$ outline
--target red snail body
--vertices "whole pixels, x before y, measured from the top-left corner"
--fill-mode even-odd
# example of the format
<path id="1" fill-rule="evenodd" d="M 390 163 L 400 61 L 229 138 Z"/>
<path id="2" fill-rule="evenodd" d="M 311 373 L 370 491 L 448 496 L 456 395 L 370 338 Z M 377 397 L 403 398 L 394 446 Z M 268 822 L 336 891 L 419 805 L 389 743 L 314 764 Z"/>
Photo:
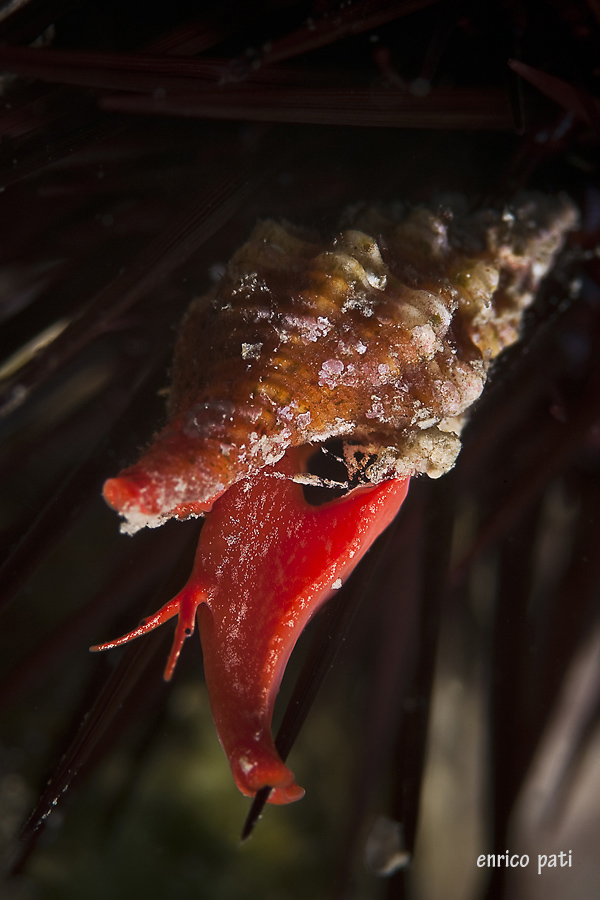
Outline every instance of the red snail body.
<path id="1" fill-rule="evenodd" d="M 210 702 L 219 735 L 239 788 L 250 796 L 268 785 L 271 803 L 287 803 L 304 794 L 277 753 L 270 730 L 274 701 L 287 659 L 308 619 L 342 583 L 401 506 L 412 474 L 442 475 L 454 465 L 467 412 L 482 392 L 492 360 L 518 337 L 522 317 L 578 216 L 568 197 L 520 194 L 505 210 L 468 211 L 461 197 L 430 207 L 355 208 L 344 215 L 344 228 L 329 242 L 286 223 L 261 221 L 231 260 L 221 281 L 209 295 L 193 302 L 185 316 L 176 345 L 168 422 L 139 461 L 105 483 L 104 498 L 126 519 L 122 529 L 130 533 L 174 516 L 206 515 L 191 579 L 179 594 L 162 609 L 124 637 L 92 649 L 106 649 L 140 636 L 177 614 L 178 625 L 165 676 L 170 679 L 184 640 L 199 623 Z M 303 497 L 308 457 L 330 438 L 342 439 L 349 479 L 360 486 L 318 507 L 310 506 Z"/>

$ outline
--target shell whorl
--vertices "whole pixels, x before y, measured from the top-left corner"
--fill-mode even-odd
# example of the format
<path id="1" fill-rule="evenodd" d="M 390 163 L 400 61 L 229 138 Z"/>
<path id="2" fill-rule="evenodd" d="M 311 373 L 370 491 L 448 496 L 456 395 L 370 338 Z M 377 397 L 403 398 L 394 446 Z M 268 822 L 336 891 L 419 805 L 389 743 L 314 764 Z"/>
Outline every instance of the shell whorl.
<path id="1" fill-rule="evenodd" d="M 246 244 L 234 254 L 220 283 L 208 296 L 193 302 L 183 320 L 176 347 L 169 407 L 169 422 L 139 462 L 121 474 L 135 486 L 128 497 L 108 498 L 129 520 L 129 531 L 174 516 L 204 512 L 231 483 L 281 459 L 287 448 L 343 437 L 348 468 L 373 482 L 423 471 L 435 477 L 452 467 L 460 447 L 459 434 L 466 411 L 481 393 L 491 361 L 518 337 L 522 315 L 578 218 L 568 198 L 525 193 L 504 211 L 465 212 L 459 199 L 438 209 L 358 208 L 346 214 L 345 228 L 328 243 L 286 223 L 259 221 Z"/>

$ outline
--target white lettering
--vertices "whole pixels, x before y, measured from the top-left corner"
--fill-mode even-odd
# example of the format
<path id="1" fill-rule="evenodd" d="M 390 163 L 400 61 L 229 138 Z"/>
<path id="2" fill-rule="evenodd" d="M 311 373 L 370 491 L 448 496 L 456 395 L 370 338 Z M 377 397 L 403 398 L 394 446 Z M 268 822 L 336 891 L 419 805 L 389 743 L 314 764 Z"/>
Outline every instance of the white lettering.
<path id="1" fill-rule="evenodd" d="M 477 857 L 477 867 L 502 867 L 503 865 L 507 867 L 527 867 L 529 863 L 529 856 L 525 854 L 521 856 L 517 854 L 510 855 L 509 851 L 503 854 L 487 854 L 489 855 L 482 854 Z M 539 865 L 546 865 L 547 858 L 543 856 L 543 861 Z M 538 860 L 542 860 L 541 856 Z"/>

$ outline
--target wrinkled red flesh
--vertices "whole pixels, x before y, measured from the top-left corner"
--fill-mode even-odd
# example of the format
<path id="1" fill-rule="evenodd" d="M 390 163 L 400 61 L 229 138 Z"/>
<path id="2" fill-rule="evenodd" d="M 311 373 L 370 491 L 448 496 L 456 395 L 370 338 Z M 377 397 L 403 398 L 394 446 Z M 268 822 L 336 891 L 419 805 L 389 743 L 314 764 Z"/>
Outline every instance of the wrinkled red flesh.
<path id="1" fill-rule="evenodd" d="M 196 610 L 203 650 L 205 674 L 214 721 L 239 789 L 248 796 L 267 786 L 272 787 L 270 803 L 287 803 L 300 798 L 304 792 L 278 754 L 270 731 L 274 702 L 288 658 L 307 621 L 347 577 L 384 528 L 393 520 L 406 495 L 409 479 L 388 481 L 379 485 L 356 489 L 342 498 L 317 507 L 306 504 L 301 487 L 287 477 L 298 471 L 297 451 L 290 451 L 277 466 L 263 469 L 251 479 L 240 480 L 216 500 L 202 530 L 191 577 L 183 590 L 157 613 L 125 637 L 93 649 L 106 649 L 145 633 L 178 614 L 178 626 L 164 677 L 170 678 L 185 638 L 193 631 Z"/>

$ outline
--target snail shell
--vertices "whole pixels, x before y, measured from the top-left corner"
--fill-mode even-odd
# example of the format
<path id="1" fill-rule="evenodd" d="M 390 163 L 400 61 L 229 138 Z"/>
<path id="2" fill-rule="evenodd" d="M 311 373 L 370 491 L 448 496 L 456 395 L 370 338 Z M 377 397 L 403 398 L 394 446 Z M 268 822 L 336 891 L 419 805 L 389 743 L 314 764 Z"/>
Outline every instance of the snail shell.
<path id="1" fill-rule="evenodd" d="M 481 394 L 491 361 L 518 337 L 522 315 L 578 218 L 570 199 L 530 193 L 518 196 L 509 208 L 469 213 L 461 197 L 438 207 L 356 208 L 346 213 L 343 230 L 328 242 L 286 223 L 259 221 L 247 242 L 234 254 L 221 281 L 209 295 L 193 302 L 183 320 L 176 346 L 168 422 L 139 462 L 105 484 L 105 498 L 126 517 L 125 531 L 208 511 L 215 499 L 234 482 L 278 461 L 289 447 L 322 443 L 333 437 L 343 437 L 348 470 L 373 483 L 421 472 L 437 477 L 452 467 L 460 447 L 460 431 L 468 409 Z"/>

